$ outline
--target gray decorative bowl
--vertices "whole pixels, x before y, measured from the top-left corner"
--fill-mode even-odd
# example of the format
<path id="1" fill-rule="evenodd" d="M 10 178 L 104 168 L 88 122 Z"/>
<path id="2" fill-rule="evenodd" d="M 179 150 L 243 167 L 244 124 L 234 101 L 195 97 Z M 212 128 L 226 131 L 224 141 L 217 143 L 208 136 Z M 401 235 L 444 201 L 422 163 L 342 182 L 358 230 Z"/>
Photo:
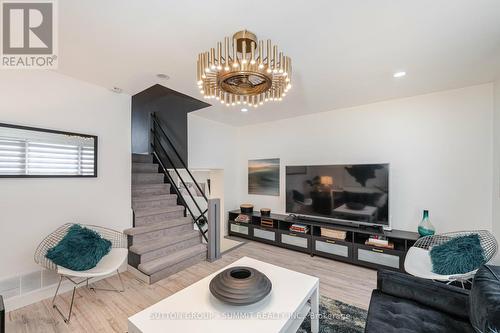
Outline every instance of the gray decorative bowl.
<path id="1" fill-rule="evenodd" d="M 238 306 L 249 305 L 258 302 L 267 296 L 271 291 L 272 287 L 272 283 L 264 274 L 257 270 L 250 267 L 238 266 L 229 268 L 216 275 L 211 281 L 209 285 L 210 291 L 214 297 L 225 303 Z"/>

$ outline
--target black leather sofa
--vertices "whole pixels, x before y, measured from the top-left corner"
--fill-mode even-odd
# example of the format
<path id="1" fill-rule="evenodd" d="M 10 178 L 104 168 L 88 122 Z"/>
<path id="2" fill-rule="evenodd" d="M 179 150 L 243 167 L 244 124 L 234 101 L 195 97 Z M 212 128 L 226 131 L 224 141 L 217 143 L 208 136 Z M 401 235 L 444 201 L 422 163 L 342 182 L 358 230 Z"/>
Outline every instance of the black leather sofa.
<path id="1" fill-rule="evenodd" d="M 414 332 L 418 333 L 439 332 L 461 333 L 474 332 L 489 333 L 500 332 L 500 266 L 483 266 L 478 271 L 474 279 L 471 291 L 440 283 L 418 278 L 402 273 L 382 270 L 378 272 L 377 288 L 372 293 L 365 330 L 366 333 L 388 333 L 392 332 L 405 333 Z"/>

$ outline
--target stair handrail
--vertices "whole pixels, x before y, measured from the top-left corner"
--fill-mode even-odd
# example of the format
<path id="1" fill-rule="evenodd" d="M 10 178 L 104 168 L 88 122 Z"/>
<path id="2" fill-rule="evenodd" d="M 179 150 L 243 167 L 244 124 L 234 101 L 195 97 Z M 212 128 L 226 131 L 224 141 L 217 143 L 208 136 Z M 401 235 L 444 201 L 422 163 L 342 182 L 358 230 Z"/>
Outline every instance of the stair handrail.
<path id="1" fill-rule="evenodd" d="M 169 163 L 173 165 L 173 161 L 172 160 L 161 143 L 162 142 L 158 141 L 159 145 L 159 146 L 162 150 Z M 202 211 L 198 204 L 194 199 L 194 198 L 192 194 L 188 189 L 187 191 L 193 201 L 195 205 L 198 209 L 200 213 L 204 214 L 207 211 Z M 185 182 L 175 166 L 173 168 L 178 177 L 186 189 L 187 189 L 186 183 Z M 154 153 L 158 160 L 161 162 L 161 160 L 160 156 L 155 149 Z M 158 140 L 158 138 L 154 132 L 153 134 L 155 139 Z M 178 189 L 175 183 L 173 183 L 174 188 Z M 169 181 L 170 183 L 170 178 Z"/>
<path id="2" fill-rule="evenodd" d="M 203 218 L 204 222 L 208 225 L 208 219 L 205 215 L 209 209 L 202 210 L 195 199 L 191 192 L 188 188 L 183 178 L 180 174 L 172 159 L 163 145 L 158 135 L 156 128 L 158 127 L 169 145 L 195 185 L 207 203 L 208 208 L 208 199 L 198 183 L 188 168 L 186 164 L 180 155 L 172 142 L 162 127 L 154 113 L 152 114 L 153 124 L 151 131 L 153 136 L 151 144 L 155 157 L 160 162 L 163 172 L 168 179 L 169 183 L 173 186 L 176 193 L 181 200 L 182 203 L 194 219 L 194 223 L 198 226 L 200 232 L 205 240 L 208 241 L 206 234 L 208 230 L 208 227 L 205 231 L 200 224 L 200 219 Z M 176 184 L 165 166 L 158 151 L 157 152 L 156 142 L 163 153 L 187 192 L 200 214 L 196 217 L 191 210 Z"/>
<path id="3" fill-rule="evenodd" d="M 174 152 L 181 163 L 183 167 L 187 172 L 197 188 L 207 202 L 208 202 L 208 199 L 198 183 L 188 168 L 186 164 L 182 158 L 167 134 L 166 133 L 159 122 L 159 121 L 155 113 L 153 113 L 152 116 L 153 121 L 160 129 L 163 135 L 164 136 Z M 171 165 L 175 168 L 174 164 Z"/>
<path id="4" fill-rule="evenodd" d="M 155 156 L 159 163 L 162 170 L 162 171 L 167 178 L 170 184 L 173 184 L 173 180 L 167 169 L 165 167 L 158 154 L 154 150 L 153 155 Z M 174 186 L 174 190 L 181 201 L 183 205 L 189 212 L 191 216 L 195 216 L 194 215 L 190 208 L 187 204 L 184 198 L 181 194 L 180 191 L 177 186 Z M 200 230 L 200 231 L 203 229 L 200 225 L 196 219 L 194 222 L 196 224 Z M 205 233 L 201 232 L 201 233 L 206 242 L 208 239 Z"/>

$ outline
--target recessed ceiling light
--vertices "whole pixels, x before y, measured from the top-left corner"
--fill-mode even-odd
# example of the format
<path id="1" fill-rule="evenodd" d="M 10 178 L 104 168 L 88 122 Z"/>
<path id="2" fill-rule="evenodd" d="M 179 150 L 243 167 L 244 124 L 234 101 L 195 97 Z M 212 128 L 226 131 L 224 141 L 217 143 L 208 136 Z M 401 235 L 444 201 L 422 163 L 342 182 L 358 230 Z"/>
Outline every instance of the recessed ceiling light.
<path id="1" fill-rule="evenodd" d="M 170 77 L 168 75 L 161 73 L 157 74 L 156 76 L 161 79 L 166 80 L 170 79 Z"/>
<path id="2" fill-rule="evenodd" d="M 124 90 L 118 87 L 113 87 L 112 86 L 111 91 L 117 93 L 122 93 L 123 91 Z"/>
<path id="3" fill-rule="evenodd" d="M 406 76 L 406 72 L 402 71 L 398 72 L 395 72 L 393 75 L 394 78 L 400 78 Z"/>
<path id="4" fill-rule="evenodd" d="M 248 112 L 248 109 L 247 108 L 243 108 L 242 107 L 241 112 Z"/>

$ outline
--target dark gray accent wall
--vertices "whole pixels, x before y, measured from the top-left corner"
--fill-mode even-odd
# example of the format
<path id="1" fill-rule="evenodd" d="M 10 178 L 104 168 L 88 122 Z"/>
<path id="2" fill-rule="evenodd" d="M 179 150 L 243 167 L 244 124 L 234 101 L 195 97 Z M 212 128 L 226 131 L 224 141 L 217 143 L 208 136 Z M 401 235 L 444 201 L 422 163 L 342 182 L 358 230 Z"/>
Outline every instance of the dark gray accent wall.
<path id="1" fill-rule="evenodd" d="M 149 142 L 150 138 L 149 139 L 150 119 L 150 113 L 136 110 L 132 112 L 132 116 L 131 120 L 132 124 L 132 153 L 136 153 L 140 154 L 150 152 Z"/>
<path id="2" fill-rule="evenodd" d="M 133 96 L 132 97 L 132 153 L 144 153 L 150 151 L 150 141 L 151 113 L 156 113 L 161 123 L 163 128 L 175 146 L 184 161 L 188 164 L 187 157 L 188 140 L 187 125 L 187 113 L 194 111 L 211 105 L 191 97 L 157 84 Z M 177 167 L 181 167 L 180 163 L 175 163 Z"/>

